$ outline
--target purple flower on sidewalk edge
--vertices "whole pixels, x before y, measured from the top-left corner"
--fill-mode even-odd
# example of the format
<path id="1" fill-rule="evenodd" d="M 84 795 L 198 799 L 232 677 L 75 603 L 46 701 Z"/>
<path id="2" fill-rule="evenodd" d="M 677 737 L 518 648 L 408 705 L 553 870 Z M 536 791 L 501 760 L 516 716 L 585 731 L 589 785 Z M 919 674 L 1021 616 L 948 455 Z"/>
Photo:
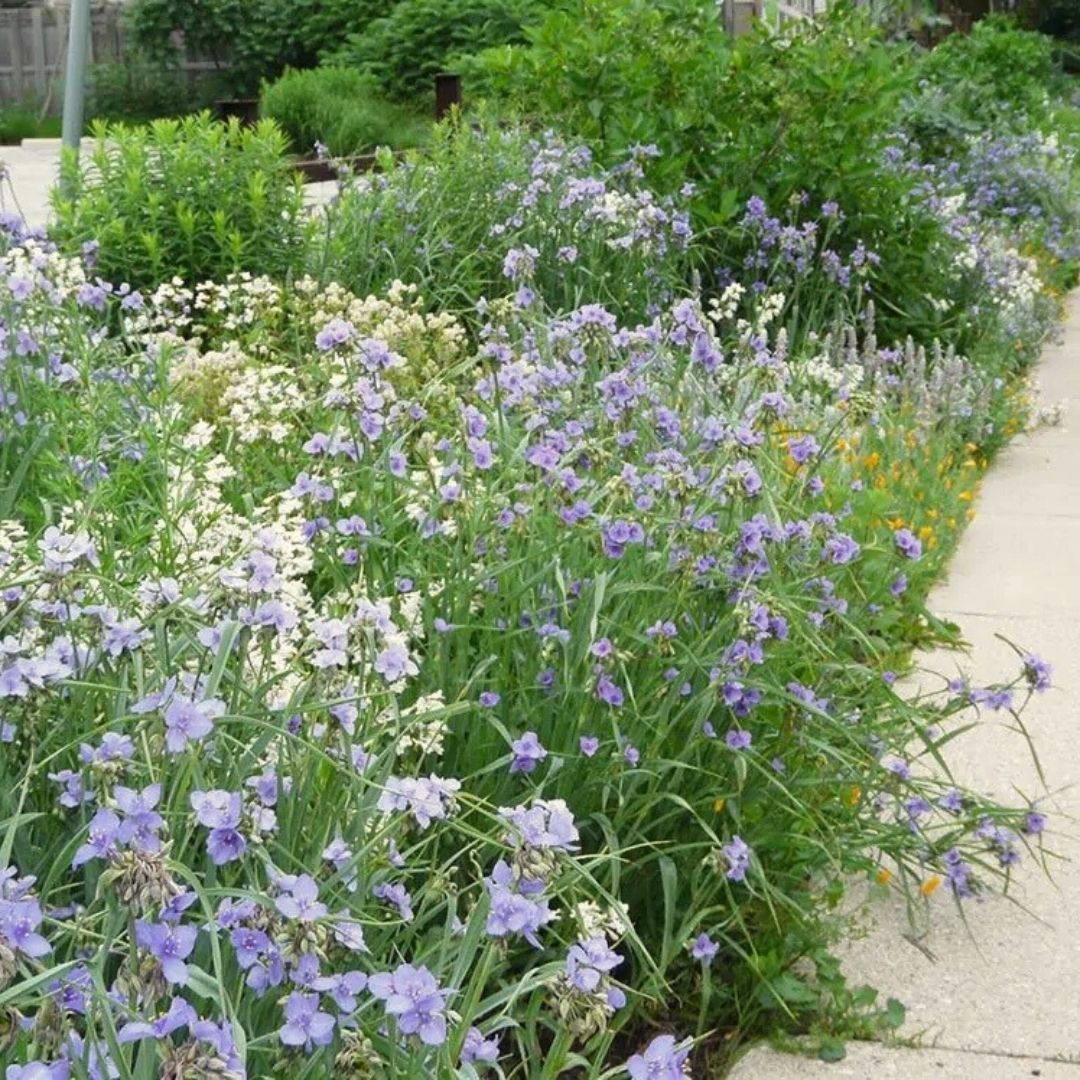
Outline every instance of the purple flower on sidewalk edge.
<path id="1" fill-rule="evenodd" d="M 688 1042 L 676 1043 L 675 1036 L 664 1034 L 653 1039 L 643 1053 L 634 1055 L 625 1063 L 630 1080 L 684 1080 L 687 1074 L 685 1067 L 688 1061 L 690 1050 Z"/>
<path id="2" fill-rule="evenodd" d="M 911 560 L 916 560 L 922 556 L 922 543 L 909 529 L 901 528 L 894 535 L 894 541 L 899 552 L 905 557 Z"/>

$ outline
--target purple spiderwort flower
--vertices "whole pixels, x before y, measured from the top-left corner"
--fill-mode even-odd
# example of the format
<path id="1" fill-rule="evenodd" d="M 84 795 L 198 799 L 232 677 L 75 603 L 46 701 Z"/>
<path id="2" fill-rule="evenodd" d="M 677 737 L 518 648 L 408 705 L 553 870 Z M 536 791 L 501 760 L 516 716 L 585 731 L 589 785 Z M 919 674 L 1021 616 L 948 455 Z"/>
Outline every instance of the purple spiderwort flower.
<path id="1" fill-rule="evenodd" d="M 240 857 L 246 849 L 246 842 L 238 830 L 242 808 L 242 798 L 240 793 L 217 789 L 209 791 L 194 791 L 190 797 L 190 803 L 195 812 L 198 823 L 212 830 L 207 839 L 207 849 L 215 865 L 223 865 Z"/>
<path id="2" fill-rule="evenodd" d="M 499 938 L 517 934 L 522 936 L 535 948 L 542 947 L 538 935 L 543 926 L 556 917 L 545 898 L 535 894 L 544 887 L 542 882 L 516 881 L 508 862 L 500 859 L 494 868 L 490 879 L 486 882 L 490 898 L 490 905 L 485 928 L 488 935 Z"/>
<path id="3" fill-rule="evenodd" d="M 38 958 L 45 955 L 51 951 L 51 947 L 47 940 L 38 931 L 43 918 L 42 910 L 37 900 L 31 899 L 0 899 L 0 938 L 7 942 L 9 949 L 28 958 Z"/>
<path id="4" fill-rule="evenodd" d="M 653 1039 L 643 1053 L 634 1055 L 625 1063 L 630 1080 L 684 1080 L 687 1075 L 686 1067 L 691 1049 L 687 1043 L 676 1043 L 675 1036 L 664 1034 Z"/>
<path id="5" fill-rule="evenodd" d="M 332 1042 L 334 1026 L 333 1016 L 320 1010 L 320 994 L 301 991 L 293 991 L 286 1000 L 284 1007 L 285 1022 L 278 1032 L 279 1038 L 284 1045 L 303 1047 L 309 1051 L 315 1046 L 324 1046 Z"/>
<path id="6" fill-rule="evenodd" d="M 86 842 L 78 848 L 73 858 L 72 867 L 76 868 L 95 858 L 107 858 L 117 850 L 120 819 L 113 811 L 103 808 L 97 811 L 89 824 Z"/>
<path id="7" fill-rule="evenodd" d="M 197 1019 L 197 1015 L 192 1006 L 181 998 L 172 998 L 168 1011 L 151 1021 L 135 1021 L 125 1024 L 118 1033 L 118 1042 L 127 1043 L 147 1039 L 164 1039 L 182 1027 L 190 1027 Z"/>
<path id="8" fill-rule="evenodd" d="M 160 962 L 162 973 L 168 983 L 184 986 L 188 980 L 188 968 L 184 962 L 194 949 L 198 933 L 197 928 L 189 925 L 177 925 L 165 923 L 153 923 L 136 919 L 135 928 L 136 945 L 145 949 Z"/>
<path id="9" fill-rule="evenodd" d="M 138 792 L 123 785 L 115 785 L 113 792 L 113 798 L 124 817 L 117 832 L 119 843 L 128 844 L 138 852 L 155 853 L 161 850 L 161 841 L 155 833 L 164 826 L 164 820 L 154 809 L 160 800 L 162 789 L 160 783 L 153 783 Z"/>
<path id="10" fill-rule="evenodd" d="M 613 708 L 620 708 L 624 702 L 624 694 L 621 688 L 605 673 L 599 677 L 596 688 L 596 694 L 599 699 Z"/>
<path id="11" fill-rule="evenodd" d="M 424 1044 L 430 1046 L 441 1046 L 446 1039 L 445 993 L 439 986 L 433 974 L 424 966 L 415 966 L 405 963 L 391 973 L 378 973 L 369 978 L 368 987 L 373 996 L 382 1001 L 387 1014 L 395 1018 L 399 1031 L 405 1035 L 417 1035 Z"/>
<path id="12" fill-rule="evenodd" d="M 590 758 L 594 756 L 597 752 L 601 741 L 597 737 L 591 736 L 581 736 L 579 740 L 579 749 L 583 756 Z"/>
<path id="13" fill-rule="evenodd" d="M 726 875 L 729 880 L 737 882 L 744 881 L 749 865 L 752 852 L 750 848 L 740 836 L 734 835 L 729 843 L 722 847 L 722 852 L 728 864 Z"/>
<path id="14" fill-rule="evenodd" d="M 468 1029 L 462 1046 L 460 1058 L 462 1064 L 469 1064 L 475 1067 L 478 1063 L 493 1064 L 497 1061 L 499 1054 L 499 1044 L 497 1036 L 486 1040 L 479 1028 L 473 1026 Z"/>
<path id="15" fill-rule="evenodd" d="M 710 967 L 719 951 L 719 944 L 711 939 L 704 931 L 695 938 L 691 945 L 691 954 L 694 959 L 701 961 L 704 967 Z"/>
<path id="16" fill-rule="evenodd" d="M 725 742 L 729 749 L 740 751 L 750 748 L 752 741 L 752 736 L 749 731 L 737 729 L 730 729 L 725 736 Z"/>
<path id="17" fill-rule="evenodd" d="M 201 742 L 213 729 L 213 721 L 225 713 L 225 703 L 216 699 L 200 701 L 175 696 L 165 709 L 166 745 L 171 754 L 180 754 L 190 742 Z"/>
<path id="18" fill-rule="evenodd" d="M 513 741 L 511 746 L 514 756 L 510 766 L 510 773 L 533 773 L 540 761 L 547 757 L 548 751 L 542 746 L 536 733 L 532 731 L 526 731 L 521 738 Z"/>
<path id="19" fill-rule="evenodd" d="M 1029 685 L 1037 692 L 1042 693 L 1051 688 L 1052 670 L 1051 665 L 1036 654 L 1027 654 L 1023 659 L 1023 673 Z"/>
<path id="20" fill-rule="evenodd" d="M 922 554 L 922 543 L 909 529 L 901 528 L 894 535 L 894 541 L 899 552 L 905 557 L 911 560 L 918 560 Z"/>
<path id="21" fill-rule="evenodd" d="M 304 874 L 297 877 L 286 886 L 286 891 L 276 898 L 275 903 L 278 911 L 287 918 L 305 922 L 311 922 L 323 917 L 329 912 L 326 905 L 318 901 L 318 886 L 310 875 Z"/>

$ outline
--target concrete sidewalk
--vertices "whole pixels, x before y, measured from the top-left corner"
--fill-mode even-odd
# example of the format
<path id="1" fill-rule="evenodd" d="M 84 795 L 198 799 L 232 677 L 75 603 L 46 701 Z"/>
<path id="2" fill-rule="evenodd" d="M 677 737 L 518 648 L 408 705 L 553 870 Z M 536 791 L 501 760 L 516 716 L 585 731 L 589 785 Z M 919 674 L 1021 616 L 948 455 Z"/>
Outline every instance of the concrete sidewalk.
<path id="1" fill-rule="evenodd" d="M 0 161 L 7 169 L 7 178 L 0 186 L 0 207 L 19 212 L 30 227 L 46 225 L 50 214 L 49 193 L 58 180 L 61 144 L 59 139 L 33 139 L 23 141 L 22 145 L 0 147 Z"/>
<path id="2" fill-rule="evenodd" d="M 998 634 L 1047 659 L 1054 667 L 1054 689 L 1034 699 L 1023 717 L 1040 753 L 1047 782 L 1044 789 L 1022 737 L 988 715 L 978 729 L 952 743 L 950 760 L 959 781 L 1008 802 L 1031 796 L 1050 817 L 1047 845 L 1055 854 L 1051 880 L 1030 859 L 1020 867 L 1009 897 L 965 904 L 961 913 L 943 888 L 930 900 L 929 927 L 916 948 L 904 906 L 898 899 L 875 906 L 873 931 L 845 949 L 845 969 L 852 984 L 869 983 L 906 1004 L 909 1018 L 900 1035 L 932 1050 L 853 1045 L 845 1061 L 832 1065 L 758 1048 L 740 1061 L 731 1074 L 735 1080 L 809 1080 L 856 1077 L 1010 1080 L 1030 1076 L 1080 1080 L 1080 826 L 1080 423 L 1080 295 L 1072 295 L 1062 343 L 1048 346 L 1038 369 L 1044 405 L 1064 400 L 1068 410 L 1062 424 L 1016 440 L 987 474 L 977 506 L 978 514 L 965 535 L 945 581 L 931 596 L 930 609 L 960 625 L 973 650 L 970 662 L 953 653 L 935 654 L 924 662 L 928 670 L 955 672 L 961 661 L 977 684 L 1013 677 L 1019 660 Z"/>

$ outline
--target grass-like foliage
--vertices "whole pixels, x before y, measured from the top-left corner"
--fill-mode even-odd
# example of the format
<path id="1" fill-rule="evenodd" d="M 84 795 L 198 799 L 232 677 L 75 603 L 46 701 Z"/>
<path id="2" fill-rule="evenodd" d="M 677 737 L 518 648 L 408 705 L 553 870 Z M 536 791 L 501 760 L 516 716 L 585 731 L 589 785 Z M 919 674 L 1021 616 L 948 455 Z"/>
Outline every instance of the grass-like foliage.
<path id="1" fill-rule="evenodd" d="M 954 742 L 979 723 L 1005 723 L 1028 753 L 1023 707 L 1050 684 L 1049 664 L 1024 650 L 992 686 L 943 675 L 918 695 L 901 681 L 914 646 L 953 639 L 924 604 L 970 513 L 981 470 L 1007 437 L 1034 420 L 1023 373 L 1052 327 L 1077 256 L 1073 135 L 1019 120 L 928 149 L 902 125 L 871 140 L 872 114 L 842 116 L 835 125 L 867 133 L 868 179 L 904 196 L 895 210 L 843 174 L 861 159 L 830 126 L 815 168 L 803 106 L 780 97 L 790 124 L 775 152 L 775 200 L 748 187 L 710 218 L 711 167 L 648 146 L 584 146 L 561 134 L 453 123 L 439 129 L 427 154 L 343 182 L 333 207 L 305 217 L 273 124 L 247 132 L 200 119 L 106 132 L 87 169 L 68 163 L 55 243 L 5 220 L 0 260 L 0 1059 L 12 1080 L 48 1077 L 590 1077 L 713 1075 L 745 1037 L 778 1026 L 813 1031 L 831 1055 L 843 1033 L 896 1027 L 903 1008 L 847 986 L 832 953 L 850 885 L 902 890 L 912 904 L 966 903 L 1045 863 L 1042 791 L 1018 792 L 1007 805 L 955 784 L 948 767 Z M 838 108 L 855 110 L 835 29 L 753 47 L 782 73 L 827 56 L 823 79 Z M 875 36 L 850 71 L 885 82 Z M 923 246 L 899 253 L 887 223 Z"/>

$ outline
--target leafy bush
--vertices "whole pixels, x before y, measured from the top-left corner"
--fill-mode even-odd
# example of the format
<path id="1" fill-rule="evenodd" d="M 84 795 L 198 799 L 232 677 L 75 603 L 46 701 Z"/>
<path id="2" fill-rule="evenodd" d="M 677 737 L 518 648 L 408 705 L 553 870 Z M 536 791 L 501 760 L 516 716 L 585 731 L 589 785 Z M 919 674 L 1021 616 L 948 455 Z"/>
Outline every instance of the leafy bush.
<path id="1" fill-rule="evenodd" d="M 422 158 L 398 164 L 384 162 L 386 172 L 358 177 L 346 184 L 328 218 L 325 238 L 315 270 L 324 281 L 340 282 L 360 294 L 384 289 L 397 279 L 418 286 L 429 301 L 448 311 L 470 310 L 479 296 L 535 295 L 555 309 L 568 310 L 590 299 L 608 304 L 621 315 L 644 317 L 669 298 L 686 276 L 686 253 L 690 232 L 685 210 L 671 200 L 657 199 L 641 181 L 637 161 L 614 171 L 595 167 L 586 148 L 569 146 L 556 137 L 535 138 L 521 131 L 442 124 Z"/>
<path id="2" fill-rule="evenodd" d="M 970 34 L 952 34 L 926 56 L 919 67 L 920 76 L 934 86 L 942 88 L 959 114 L 985 126 L 1013 117 L 1018 113 L 1028 114 L 1037 122 L 1046 118 L 1048 110 L 1048 92 L 1057 71 L 1051 41 L 1043 35 L 1020 29 L 1013 19 L 1002 16 L 983 19 L 976 23 Z"/>
<path id="3" fill-rule="evenodd" d="M 466 64 L 470 84 L 530 119 L 537 118 L 582 138 L 609 162 L 623 159 L 634 144 L 657 144 L 665 151 L 658 161 L 673 181 L 695 171 L 694 160 L 704 147 L 717 88 L 730 62 L 731 44 L 713 5 L 696 0 L 579 0 L 554 5 L 535 23 L 523 29 L 524 42 L 488 49 Z"/>
<path id="4" fill-rule="evenodd" d="M 372 21 L 362 33 L 352 35 L 334 55 L 335 62 L 360 68 L 374 75 L 383 90 L 397 99 L 427 99 L 432 95 L 434 75 L 447 69 L 458 55 L 472 52 L 501 43 L 520 39 L 525 24 L 538 10 L 537 0 L 400 0 L 387 16 Z"/>
<path id="5" fill-rule="evenodd" d="M 144 289 L 179 274 L 217 280 L 236 270 L 253 269 L 283 274 L 302 258 L 309 229 L 299 179 L 288 170 L 286 138 L 270 120 L 249 130 L 234 122 L 220 124 L 204 114 L 178 120 L 162 119 L 145 126 L 95 125 L 95 144 L 81 159 L 67 155 L 62 164 L 62 186 L 54 196 L 55 237 L 67 250 L 77 251 L 86 243 L 95 244 L 100 272 L 108 278 Z"/>
<path id="6" fill-rule="evenodd" d="M 915 180 L 888 167 L 891 133 L 899 126 L 902 106 L 916 79 L 909 47 L 888 43 L 864 15 L 839 8 L 825 20 L 781 36 L 760 32 L 729 44 L 711 6 L 691 0 L 667 0 L 662 5 L 616 0 L 577 0 L 553 11 L 543 23 L 528 31 L 529 48 L 491 50 L 476 61 L 493 94 L 524 115 L 569 124 L 610 163 L 636 144 L 654 145 L 661 152 L 647 166 L 649 178 L 668 191 L 690 181 L 697 187 L 692 204 L 704 279 L 710 288 L 725 269 L 747 257 L 735 217 L 748 198 L 758 196 L 773 208 L 804 201 L 815 207 L 836 202 L 845 214 L 834 231 L 837 250 L 846 257 L 862 243 L 878 254 L 891 275 L 874 279 L 882 333 L 903 335 L 913 328 L 928 336 L 948 329 L 926 296 L 946 287 L 939 274 L 943 249 L 948 247 L 939 222 L 914 200 Z"/>
<path id="7" fill-rule="evenodd" d="M 152 62 L 136 54 L 120 62 L 95 64 L 90 68 L 88 78 L 87 117 L 91 120 L 138 122 L 196 112 L 210 104 L 214 91 L 214 79 L 204 79 L 193 86 L 183 73 L 174 68 Z"/>
<path id="8" fill-rule="evenodd" d="M 0 145 L 17 144 L 27 138 L 58 137 L 60 125 L 59 117 L 51 116 L 42 117 L 39 108 L 30 104 L 15 104 L 0 107 Z"/>
<path id="9" fill-rule="evenodd" d="M 317 60 L 303 33 L 307 15 L 321 10 L 317 0 L 148 0 L 137 0 L 125 13 L 133 43 L 155 63 L 176 66 L 185 51 L 190 57 L 216 61 L 222 78 L 234 94 L 256 93 L 262 80 L 275 77 L 288 67 L 307 67 Z"/>
<path id="10" fill-rule="evenodd" d="M 325 57 L 336 53 L 349 35 L 363 35 L 374 20 L 389 15 L 395 6 L 397 0 L 324 0 L 307 13 L 298 32 L 316 56 Z"/>
<path id="11" fill-rule="evenodd" d="M 302 71 L 289 71 L 275 83 L 263 86 L 260 114 L 275 121 L 290 138 L 294 149 L 301 153 L 309 153 L 317 142 L 323 144 L 333 156 L 347 155 L 370 150 L 379 145 L 401 148 L 419 145 L 427 135 L 432 122 L 408 107 L 387 101 L 378 91 L 372 78 L 353 69 L 325 67 Z"/>

